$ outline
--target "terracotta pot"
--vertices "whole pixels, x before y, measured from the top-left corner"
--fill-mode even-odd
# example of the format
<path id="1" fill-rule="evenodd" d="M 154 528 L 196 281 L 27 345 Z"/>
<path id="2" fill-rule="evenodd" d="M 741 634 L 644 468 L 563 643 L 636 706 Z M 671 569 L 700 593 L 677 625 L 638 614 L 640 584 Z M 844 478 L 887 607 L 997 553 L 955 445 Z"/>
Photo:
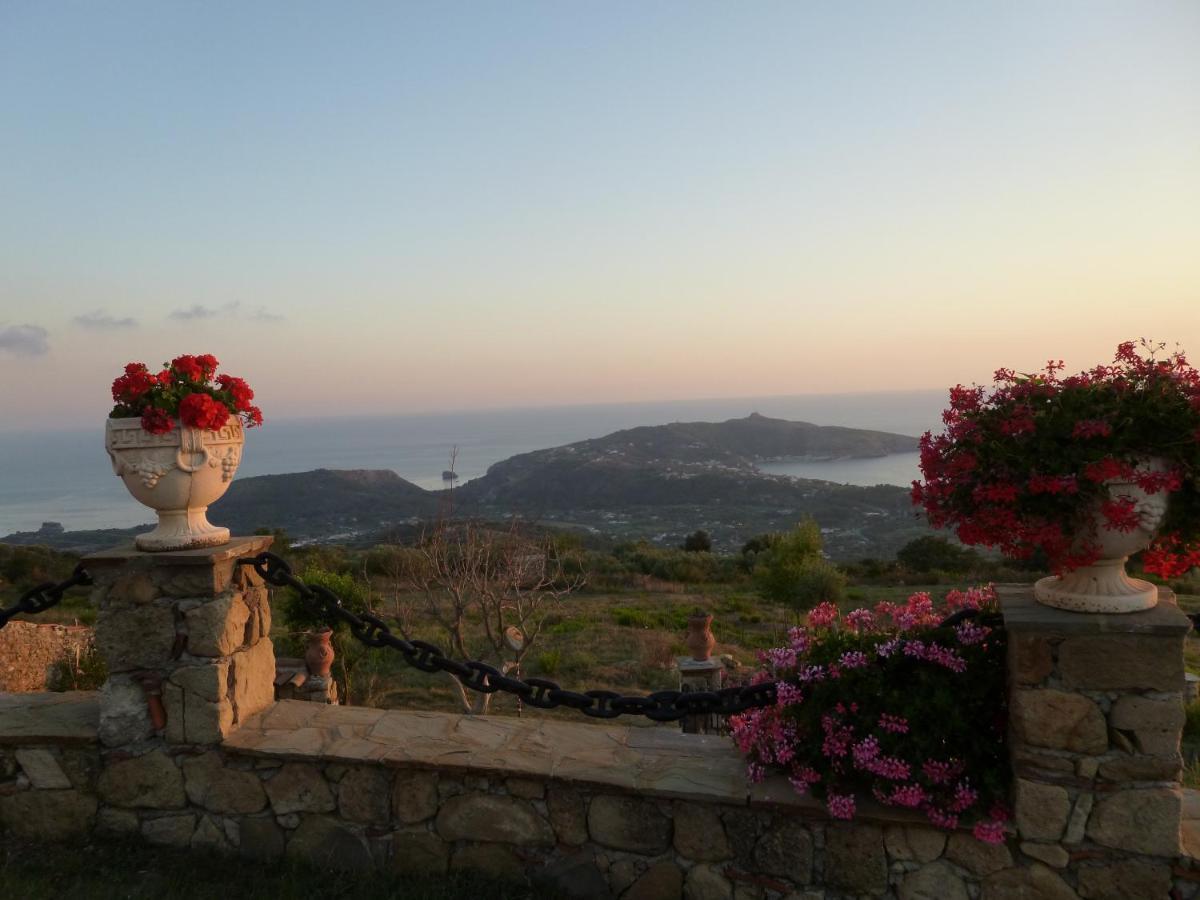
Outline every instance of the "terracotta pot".
<path id="1" fill-rule="evenodd" d="M 316 677 L 327 678 L 330 674 L 331 668 L 335 658 L 335 653 L 330 642 L 332 631 L 329 627 L 322 630 L 310 633 L 308 646 L 304 658 L 309 674 Z"/>
<path id="2" fill-rule="evenodd" d="M 1103 515 L 1098 507 L 1094 512 L 1092 528 L 1080 542 L 1091 540 L 1099 544 L 1102 557 L 1092 564 L 1062 575 L 1040 579 L 1034 586 L 1035 599 L 1042 604 L 1072 611 L 1099 613 L 1129 613 L 1151 608 L 1157 604 L 1157 586 L 1144 580 L 1132 578 L 1124 571 L 1129 555 L 1148 548 L 1161 525 L 1167 509 L 1167 492 L 1149 494 L 1129 479 L 1114 479 L 1106 482 L 1111 498 L 1126 497 L 1134 501 L 1141 525 L 1129 533 L 1105 528 Z M 1155 459 L 1138 466 L 1143 470 L 1163 471 L 1163 464 Z"/>
<path id="3" fill-rule="evenodd" d="M 155 529 L 134 538 L 137 548 L 144 551 L 162 551 L 217 546 L 229 542 L 229 529 L 209 524 L 206 514 L 208 506 L 225 493 L 240 463 L 244 441 L 243 426 L 236 417 L 231 417 L 227 424 L 217 431 L 188 428 L 177 425 L 168 433 L 157 435 L 144 431 L 138 418 L 107 419 L 106 449 L 111 459 L 114 473 L 120 477 L 134 498 L 158 512 L 158 524 Z"/>
<path id="4" fill-rule="evenodd" d="M 694 660 L 703 662 L 709 659 L 712 651 L 716 644 L 716 640 L 711 630 L 712 615 L 703 613 L 696 613 L 688 618 L 688 632 L 685 643 L 691 652 Z"/>

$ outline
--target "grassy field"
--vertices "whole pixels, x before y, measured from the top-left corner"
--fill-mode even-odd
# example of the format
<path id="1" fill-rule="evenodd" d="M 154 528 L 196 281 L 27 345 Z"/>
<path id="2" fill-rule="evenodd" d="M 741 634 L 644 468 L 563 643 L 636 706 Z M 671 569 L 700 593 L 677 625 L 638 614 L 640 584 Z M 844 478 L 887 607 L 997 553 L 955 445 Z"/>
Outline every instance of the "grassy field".
<path id="1" fill-rule="evenodd" d="M 266 864 L 205 855 L 202 851 L 159 849 L 121 843 L 89 843 L 81 845 L 31 845 L 7 841 L 0 850 L 0 899 L 5 900 L 194 900 L 320 900 L 410 900 L 524 900 L 557 896 L 543 888 L 535 890 L 477 877 L 449 877 L 441 879 L 422 879 L 375 873 L 332 873 L 284 864 Z"/>

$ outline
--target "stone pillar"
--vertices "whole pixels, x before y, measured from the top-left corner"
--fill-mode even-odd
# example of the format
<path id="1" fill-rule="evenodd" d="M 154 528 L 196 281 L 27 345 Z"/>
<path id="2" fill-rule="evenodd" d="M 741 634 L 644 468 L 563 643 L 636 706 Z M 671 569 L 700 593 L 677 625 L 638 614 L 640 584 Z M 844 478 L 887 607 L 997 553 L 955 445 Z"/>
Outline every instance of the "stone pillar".
<path id="1" fill-rule="evenodd" d="M 716 691 L 722 689 L 724 665 L 719 659 L 696 660 L 691 657 L 677 657 L 677 666 L 679 673 L 680 691 L 684 693 L 695 692 Z M 725 724 L 718 714 L 686 716 L 680 721 L 683 733 L 704 734 L 719 734 L 724 733 Z"/>
<path id="2" fill-rule="evenodd" d="M 270 612 L 266 587 L 251 568 L 237 565 L 236 559 L 254 555 L 270 546 L 270 537 L 235 538 L 223 546 L 187 551 L 147 553 L 129 547 L 93 554 L 83 561 L 95 580 L 94 597 L 99 609 L 95 632 L 96 647 L 108 664 L 109 678 L 101 690 L 100 737 L 104 746 L 138 752 L 158 744 L 214 745 L 247 718 L 273 702 L 274 654 L 269 636 Z"/>
<path id="3" fill-rule="evenodd" d="M 1029 858 L 1059 869 L 1074 861 L 1086 861 L 1079 878 L 1128 886 L 1130 877 L 1137 879 L 1139 896 L 1165 896 L 1170 887 L 1171 858 L 1181 855 L 1181 771 L 1180 740 L 1183 726 L 1184 640 L 1191 626 L 1169 590 L 1161 588 L 1155 609 L 1124 615 L 1082 614 L 1037 605 L 1028 586 L 998 589 L 1008 637 L 1011 754 L 1015 778 L 1015 822 L 1022 852 Z"/>

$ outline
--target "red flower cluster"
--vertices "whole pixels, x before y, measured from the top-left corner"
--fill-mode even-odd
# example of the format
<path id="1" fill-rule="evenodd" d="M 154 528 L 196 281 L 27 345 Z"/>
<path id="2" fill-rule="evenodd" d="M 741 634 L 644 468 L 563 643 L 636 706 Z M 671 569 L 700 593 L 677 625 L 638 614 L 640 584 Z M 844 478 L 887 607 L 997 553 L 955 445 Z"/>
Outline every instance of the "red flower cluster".
<path id="1" fill-rule="evenodd" d="M 217 375 L 218 361 L 212 354 L 178 356 L 156 373 L 151 373 L 144 363 L 129 363 L 121 376 L 112 383 L 112 395 L 116 405 L 110 415 L 114 418 L 140 418 L 143 429 L 152 434 L 165 434 L 173 429 L 178 419 L 184 427 L 212 430 L 224 427 L 232 416 L 238 416 L 247 427 L 262 425 L 262 411 L 252 404 L 255 394 L 243 379 L 228 375 Z"/>
<path id="2" fill-rule="evenodd" d="M 1157 544 L 1142 560 L 1146 569 L 1160 574 L 1186 572 L 1198 559 L 1179 535 L 1200 536 L 1200 375 L 1179 351 L 1157 358 L 1161 345 L 1127 342 L 1119 346 L 1113 363 L 1064 378 L 1062 362 L 1051 360 L 1040 374 L 1020 375 L 1006 368 L 996 371 L 994 387 L 952 387 L 942 434 L 925 433 L 920 443 L 923 481 L 914 482 L 912 495 L 935 527 L 951 527 L 964 543 L 994 547 L 1016 559 L 1042 554 L 1056 571 L 1093 563 L 1098 553 L 1095 528 L 1097 513 L 1105 528 L 1129 532 L 1139 526 L 1133 504 L 1109 489 L 1114 482 L 1136 483 L 1144 492 L 1171 494 L 1164 531 L 1175 539 Z"/>

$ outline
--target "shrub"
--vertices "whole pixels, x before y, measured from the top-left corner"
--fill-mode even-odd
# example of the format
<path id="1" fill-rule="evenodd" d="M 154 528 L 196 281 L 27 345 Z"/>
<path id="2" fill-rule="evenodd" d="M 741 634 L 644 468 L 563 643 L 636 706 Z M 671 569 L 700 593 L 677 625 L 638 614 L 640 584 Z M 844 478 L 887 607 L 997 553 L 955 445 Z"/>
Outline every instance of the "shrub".
<path id="1" fill-rule="evenodd" d="M 972 550 L 952 543 L 944 537 L 927 535 L 908 542 L 897 553 L 897 560 L 909 570 L 915 572 L 926 572 L 937 570 L 953 573 L 963 573 L 971 571 L 980 561 L 979 555 Z"/>
<path id="2" fill-rule="evenodd" d="M 837 567 L 821 557 L 821 534 L 815 522 L 808 519 L 791 532 L 780 536 L 769 549 L 759 554 L 754 565 L 753 580 L 756 588 L 766 599 L 806 610 L 819 602 L 827 600 L 837 602 L 843 598 L 846 579 Z"/>
<path id="3" fill-rule="evenodd" d="M 562 661 L 562 652 L 556 649 L 541 652 L 537 656 L 537 663 L 539 671 L 544 674 L 552 676 L 556 674 Z"/>
<path id="4" fill-rule="evenodd" d="M 701 529 L 689 534 L 685 539 L 682 549 L 686 552 L 711 552 L 712 548 L 712 542 L 711 537 L 707 531 Z"/>
<path id="5" fill-rule="evenodd" d="M 777 703 L 731 718 L 732 735 L 747 758 L 750 779 L 762 780 L 768 768 L 785 772 L 796 792 L 822 798 L 833 818 L 852 819 L 858 801 L 869 796 L 886 805 L 921 810 L 933 824 L 949 829 L 974 820 L 976 838 L 990 842 L 1002 842 L 1009 768 L 1005 739 L 1005 646 L 991 588 L 948 593 L 945 611 L 971 607 L 981 613 L 955 626 L 943 626 L 929 594 L 914 594 L 905 605 L 878 604 L 873 613 L 861 608 L 841 617 L 836 607 L 825 603 L 810 612 L 807 626 L 790 630 L 787 644 L 759 654 L 765 666 L 755 680 L 777 682 Z"/>

